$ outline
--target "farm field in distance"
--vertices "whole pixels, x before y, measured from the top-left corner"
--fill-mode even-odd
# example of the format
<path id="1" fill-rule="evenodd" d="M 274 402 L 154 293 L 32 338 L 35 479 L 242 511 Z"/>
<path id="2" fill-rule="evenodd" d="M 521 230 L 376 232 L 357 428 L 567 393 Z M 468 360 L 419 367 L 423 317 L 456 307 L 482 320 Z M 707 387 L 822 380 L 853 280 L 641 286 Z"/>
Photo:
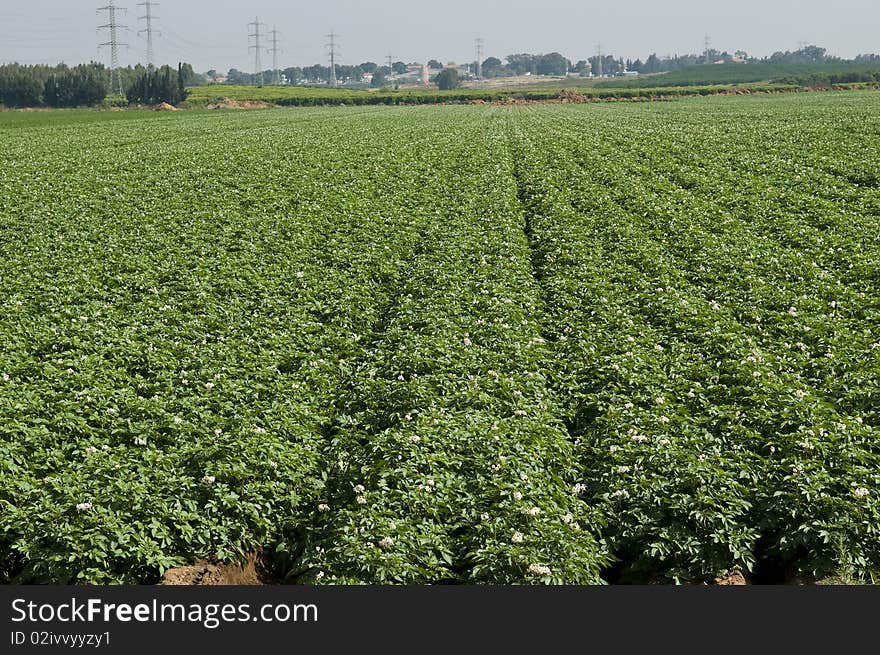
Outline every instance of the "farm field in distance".
<path id="1" fill-rule="evenodd" d="M 597 88 L 585 83 L 579 85 L 576 79 L 565 84 L 542 81 L 536 85 L 523 87 L 496 85 L 487 81 L 482 89 L 472 87 L 446 91 L 417 88 L 395 90 L 379 89 L 368 90 L 319 87 L 210 85 L 192 88 L 187 98 L 187 105 L 196 108 L 213 108 L 228 102 L 253 102 L 284 106 L 308 107 L 342 105 L 364 106 L 381 105 L 421 105 L 440 104 L 509 103 L 519 101 L 542 102 L 575 98 L 582 102 L 611 101 L 646 101 L 701 95 L 792 93 L 802 89 L 792 84 L 749 83 L 736 86 L 727 83 L 719 84 L 628 88 L 623 86 Z"/>
<path id="2" fill-rule="evenodd" d="M 689 99 L 660 103 L 499 106 L 353 107 L 245 111 L 0 113 L 0 531 L 0 581 L 49 583 L 155 583 L 165 570 L 211 556 L 228 561 L 259 549 L 268 554 L 281 581 L 309 584 L 367 583 L 572 584 L 706 582 L 740 569 L 758 583 L 830 577 L 876 581 L 880 566 L 880 93 L 850 92 Z"/>

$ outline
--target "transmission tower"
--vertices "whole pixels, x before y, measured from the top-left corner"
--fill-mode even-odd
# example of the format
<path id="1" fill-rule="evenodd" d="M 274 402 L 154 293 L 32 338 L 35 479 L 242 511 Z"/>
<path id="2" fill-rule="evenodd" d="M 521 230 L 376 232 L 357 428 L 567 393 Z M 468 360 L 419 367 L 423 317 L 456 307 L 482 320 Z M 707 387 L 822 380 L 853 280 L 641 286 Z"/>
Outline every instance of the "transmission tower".
<path id="1" fill-rule="evenodd" d="M 388 54 L 386 60 L 387 58 L 387 67 L 391 70 L 393 66 L 393 56 L 392 54 Z"/>
<path id="2" fill-rule="evenodd" d="M 711 41 L 709 35 L 706 35 L 704 41 L 704 47 L 705 61 L 707 64 L 712 62 L 710 61 Z"/>
<path id="3" fill-rule="evenodd" d="M 103 12 L 107 12 L 109 23 L 99 26 L 98 30 L 109 30 L 109 41 L 104 43 L 100 43 L 98 47 L 110 47 L 111 51 L 111 88 L 119 94 L 123 94 L 122 82 L 119 70 L 119 60 L 118 51 L 120 46 L 126 47 L 129 45 L 118 41 L 118 32 L 121 30 L 127 30 L 128 27 L 119 23 L 117 19 L 117 14 L 124 14 L 128 11 L 115 5 L 115 0 L 109 0 L 108 5 L 98 8 L 97 13 L 99 15 Z"/>
<path id="4" fill-rule="evenodd" d="M 484 48 L 484 40 L 481 38 L 477 38 L 475 41 L 476 67 L 476 76 L 477 80 L 482 80 L 482 60 Z"/>
<path id="5" fill-rule="evenodd" d="M 147 64 L 148 68 L 154 67 L 154 58 L 153 37 L 154 33 L 158 33 L 153 28 L 153 21 L 158 20 L 158 17 L 152 14 L 152 8 L 159 5 L 159 3 L 146 0 L 137 5 L 145 7 L 145 15 L 140 17 L 139 20 L 145 21 L 146 25 L 145 29 L 139 31 L 137 35 L 146 34 L 147 46 Z"/>
<path id="6" fill-rule="evenodd" d="M 336 73 L 336 64 L 339 57 L 339 53 L 337 41 L 338 35 L 331 31 L 331 33 L 327 35 L 328 41 L 327 45 L 330 67 L 330 85 L 337 88 L 338 84 Z"/>
<path id="7" fill-rule="evenodd" d="M 278 38 L 281 33 L 273 26 L 273 30 L 271 31 L 272 39 L 272 47 L 268 50 L 273 56 L 273 84 L 278 85 L 281 83 L 280 78 L 280 73 L 278 67 L 278 55 L 281 51 L 278 47 Z"/>
<path id="8" fill-rule="evenodd" d="M 603 58 L 603 54 L 602 47 L 601 43 L 597 45 L 597 64 L 598 62 L 597 71 L 597 76 L 601 78 L 603 75 L 603 64 L 604 66 Z"/>
<path id="9" fill-rule="evenodd" d="M 262 51 L 266 49 L 262 44 L 261 40 L 264 35 L 261 32 L 261 28 L 266 27 L 265 24 L 261 23 L 257 17 L 254 22 L 248 24 L 249 28 L 253 28 L 254 32 L 249 34 L 249 38 L 254 39 L 254 45 L 249 45 L 249 50 L 253 50 L 255 54 L 255 60 L 254 67 L 255 75 L 259 81 L 259 85 L 262 86 L 264 81 L 263 76 L 261 58 Z"/>

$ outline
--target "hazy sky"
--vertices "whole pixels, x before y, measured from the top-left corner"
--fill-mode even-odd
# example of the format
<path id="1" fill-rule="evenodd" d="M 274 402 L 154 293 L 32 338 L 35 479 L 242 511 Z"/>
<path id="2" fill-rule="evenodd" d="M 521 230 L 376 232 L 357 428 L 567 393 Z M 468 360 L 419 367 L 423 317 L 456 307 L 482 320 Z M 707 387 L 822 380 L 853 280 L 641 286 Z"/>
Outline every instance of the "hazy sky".
<path id="1" fill-rule="evenodd" d="M 369 2 L 334 0 L 299 2 L 276 0 L 163 0 L 154 11 L 159 17 L 155 47 L 158 62 L 190 61 L 197 70 L 253 69 L 253 56 L 248 53 L 247 23 L 258 19 L 283 33 L 279 66 L 304 65 L 325 61 L 325 35 L 334 29 L 339 35 L 343 63 L 383 62 L 388 55 L 407 62 L 435 59 L 464 62 L 474 58 L 474 39 L 485 39 L 485 54 L 501 57 L 517 52 L 560 52 L 573 61 L 592 55 L 600 41 L 606 53 L 632 58 L 701 51 L 707 33 L 714 48 L 731 51 L 742 49 L 761 57 L 776 50 L 797 49 L 801 41 L 826 47 L 831 53 L 850 57 L 862 52 L 880 52 L 880 2 L 876 0 L 746 0 L 631 0 L 594 2 L 590 0 L 434 0 L 430 2 L 384 0 Z M 0 0 L 0 62 L 45 63 L 77 63 L 94 59 L 109 61 L 109 49 L 97 50 L 98 42 L 109 40 L 95 30 L 103 21 L 94 10 L 109 0 Z M 141 0 L 116 0 L 129 11 L 121 20 L 131 28 L 120 36 L 130 47 L 120 52 L 123 65 L 145 60 L 145 42 L 136 32 L 143 28 Z M 264 69 L 271 67 L 271 55 L 263 54 Z"/>

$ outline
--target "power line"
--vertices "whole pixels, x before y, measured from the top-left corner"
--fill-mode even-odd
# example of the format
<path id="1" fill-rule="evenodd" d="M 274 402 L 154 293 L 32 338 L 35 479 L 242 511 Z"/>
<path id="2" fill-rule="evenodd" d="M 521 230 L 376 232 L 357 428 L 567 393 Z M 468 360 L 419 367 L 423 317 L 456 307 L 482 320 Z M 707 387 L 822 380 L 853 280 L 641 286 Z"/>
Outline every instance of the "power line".
<path id="1" fill-rule="evenodd" d="M 176 32 L 166 25 L 163 37 L 172 37 L 178 41 L 179 43 L 188 47 L 199 49 L 228 50 L 228 45 L 214 45 L 194 42 Z"/>
<path id="2" fill-rule="evenodd" d="M 278 67 L 278 55 L 280 51 L 278 47 L 278 37 L 281 33 L 273 26 L 273 30 L 271 31 L 272 39 L 272 47 L 269 51 L 273 56 L 273 84 L 278 85 L 280 84 L 280 75 Z"/>
<path id="3" fill-rule="evenodd" d="M 153 36 L 154 33 L 153 21 L 159 19 L 152 14 L 152 8 L 160 4 L 149 0 L 137 4 L 137 6 L 145 6 L 145 15 L 138 18 L 146 22 L 146 28 L 138 32 L 138 35 L 146 33 L 147 37 L 147 64 L 148 68 L 154 67 L 154 59 Z"/>
<path id="4" fill-rule="evenodd" d="M 329 52 L 330 68 L 330 85 L 334 87 L 338 86 L 336 74 L 336 65 L 339 54 L 336 40 L 338 36 L 335 32 L 331 31 L 332 32 L 326 36 L 329 40 L 327 47 Z"/>
<path id="5" fill-rule="evenodd" d="M 12 37 L 0 36 L 0 42 L 23 43 L 50 42 L 57 43 L 62 40 L 57 36 L 33 37 L 14 36 Z M 75 43 L 75 37 L 69 35 L 69 33 L 65 32 L 66 41 L 63 43 Z M 44 44 L 37 47 L 45 48 Z"/>
<path id="6" fill-rule="evenodd" d="M 80 18 L 80 14 L 67 16 L 63 15 L 41 16 L 31 15 L 4 11 L 0 10 L 0 19 L 11 22 L 14 19 L 22 19 L 39 21 L 41 25 L 48 22 L 63 23 L 66 27 L 70 24 L 75 22 Z"/>
<path id="7" fill-rule="evenodd" d="M 253 23 L 249 23 L 247 27 L 254 27 L 254 33 L 249 34 L 249 38 L 255 39 L 255 45 L 250 45 L 248 50 L 254 50 L 255 54 L 255 74 L 259 79 L 259 85 L 263 86 L 263 77 L 261 59 L 261 54 L 264 49 L 266 49 L 261 43 L 261 39 L 263 35 L 261 32 L 261 28 L 266 26 L 260 22 L 258 16 Z"/>
<path id="8" fill-rule="evenodd" d="M 166 54 L 168 59 L 180 62 L 187 62 L 191 63 L 198 60 L 197 50 L 181 44 L 163 32 L 162 47 L 162 53 Z"/>
<path id="9" fill-rule="evenodd" d="M 108 13 L 109 23 L 99 26 L 99 30 L 105 29 L 109 31 L 110 41 L 99 44 L 99 48 L 109 46 L 111 50 L 111 86 L 119 95 L 123 94 L 121 77 L 119 71 L 119 61 L 118 52 L 119 46 L 128 47 L 128 44 L 118 42 L 118 30 L 127 30 L 129 26 L 119 24 L 117 20 L 117 13 L 125 14 L 128 10 L 115 6 L 115 0 L 110 0 L 108 5 L 97 9 L 97 14 L 104 12 Z"/>

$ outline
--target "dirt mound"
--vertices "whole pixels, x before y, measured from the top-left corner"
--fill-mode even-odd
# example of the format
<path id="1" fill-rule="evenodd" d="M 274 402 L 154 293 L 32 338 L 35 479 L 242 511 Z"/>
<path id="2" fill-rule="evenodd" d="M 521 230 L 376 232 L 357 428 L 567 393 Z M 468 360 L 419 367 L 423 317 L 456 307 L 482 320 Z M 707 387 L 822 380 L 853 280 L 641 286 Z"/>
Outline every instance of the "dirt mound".
<path id="1" fill-rule="evenodd" d="M 249 556 L 247 561 L 243 566 L 226 564 L 209 561 L 200 561 L 192 565 L 171 569 L 166 572 L 159 584 L 165 586 L 257 586 L 268 584 L 268 577 L 261 564 L 261 559 L 259 555 L 254 554 Z"/>
<path id="2" fill-rule="evenodd" d="M 713 584 L 719 586 L 745 586 L 750 584 L 741 571 L 735 571 L 726 576 L 717 578 Z"/>
<path id="3" fill-rule="evenodd" d="M 277 105 L 262 101 L 240 101 L 224 97 L 220 100 L 211 103 L 207 105 L 207 109 L 258 109 L 275 107 Z"/>
<path id="4" fill-rule="evenodd" d="M 591 97 L 566 89 L 564 89 L 559 93 L 558 98 L 562 103 L 585 103 L 591 101 Z"/>
<path id="5" fill-rule="evenodd" d="M 492 104 L 501 105 L 527 106 L 532 105 L 560 104 L 582 104 L 596 102 L 601 98 L 581 94 L 569 89 L 563 89 L 554 97 L 543 99 L 529 99 L 513 96 L 505 96 L 493 102 Z M 605 98 L 605 100 L 610 100 L 614 98 Z"/>
<path id="6" fill-rule="evenodd" d="M 154 111 L 179 111 L 177 108 L 170 104 L 165 102 L 162 102 L 154 107 Z"/>
<path id="7" fill-rule="evenodd" d="M 517 106 L 537 104 L 546 104 L 550 101 L 527 100 L 522 98 L 518 98 L 507 96 L 493 102 L 492 105 Z"/>

